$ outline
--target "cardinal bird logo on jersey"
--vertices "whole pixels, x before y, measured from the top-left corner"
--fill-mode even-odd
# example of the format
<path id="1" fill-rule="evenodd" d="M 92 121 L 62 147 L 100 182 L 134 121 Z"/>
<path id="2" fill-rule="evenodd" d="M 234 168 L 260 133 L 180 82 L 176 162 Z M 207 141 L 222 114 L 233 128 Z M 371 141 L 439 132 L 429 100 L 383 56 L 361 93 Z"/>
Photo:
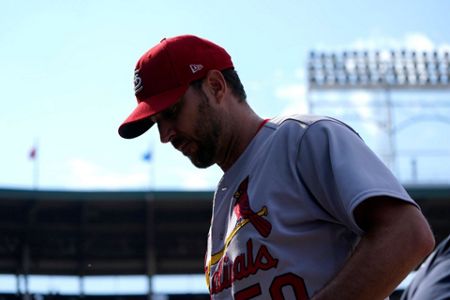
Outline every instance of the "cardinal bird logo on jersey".
<path id="1" fill-rule="evenodd" d="M 264 206 L 261 210 L 257 212 L 253 211 L 250 205 L 247 190 L 248 189 L 249 177 L 246 177 L 240 184 L 237 190 L 232 197 L 235 199 L 235 205 L 233 210 L 238 220 L 238 224 L 245 222 L 245 223 L 250 222 L 258 232 L 264 237 L 266 237 L 270 234 L 272 227 L 271 223 L 262 217 L 267 215 L 267 208 Z"/>
<path id="2" fill-rule="evenodd" d="M 260 246 L 255 257 L 253 255 L 253 243 L 251 237 L 247 242 L 247 249 L 240 254 L 235 261 L 231 261 L 226 252 L 228 247 L 240 229 L 247 225 L 252 224 L 256 231 L 264 237 L 268 237 L 272 229 L 272 225 L 264 216 L 268 216 L 268 210 L 265 205 L 258 211 L 254 211 L 250 206 L 248 191 L 249 177 L 246 177 L 240 184 L 233 195 L 234 204 L 233 211 L 233 217 L 236 217 L 236 224 L 225 240 L 224 247 L 218 251 L 211 254 L 210 259 L 206 258 L 205 263 L 205 270 L 206 280 L 208 287 L 212 293 L 217 293 L 231 285 L 233 281 L 247 277 L 251 274 L 255 274 L 259 268 L 265 270 L 276 266 L 278 259 L 272 257 L 267 247 L 263 245 Z M 211 278 L 210 270 L 213 265 L 219 265 L 212 276 L 214 277 L 213 286 L 210 288 Z M 233 276 L 230 272 L 237 272 Z"/>

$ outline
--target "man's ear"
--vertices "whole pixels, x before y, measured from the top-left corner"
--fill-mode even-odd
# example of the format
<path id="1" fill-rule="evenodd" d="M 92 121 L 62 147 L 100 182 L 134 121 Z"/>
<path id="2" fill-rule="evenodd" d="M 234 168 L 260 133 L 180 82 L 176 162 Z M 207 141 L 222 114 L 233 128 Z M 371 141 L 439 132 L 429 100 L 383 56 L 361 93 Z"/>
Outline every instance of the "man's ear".
<path id="1" fill-rule="evenodd" d="M 204 87 L 206 90 L 218 103 L 222 101 L 226 93 L 227 89 L 227 84 L 225 79 L 221 72 L 217 70 L 210 70 L 208 72 L 204 82 L 205 83 Z"/>

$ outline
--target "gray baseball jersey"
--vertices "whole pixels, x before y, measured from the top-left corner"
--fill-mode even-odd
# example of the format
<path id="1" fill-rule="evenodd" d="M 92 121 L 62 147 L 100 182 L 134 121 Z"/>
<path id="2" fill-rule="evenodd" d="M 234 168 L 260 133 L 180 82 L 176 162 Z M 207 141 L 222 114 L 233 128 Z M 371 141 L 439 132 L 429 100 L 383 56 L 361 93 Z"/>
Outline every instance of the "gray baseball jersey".
<path id="1" fill-rule="evenodd" d="M 215 192 L 212 217 L 205 260 L 205 275 L 212 299 L 307 299 L 324 286 L 339 271 L 354 248 L 363 232 L 354 219 L 353 212 L 356 206 L 370 197 L 383 195 L 395 198 L 401 201 L 414 202 L 386 167 L 351 128 L 334 119 L 297 116 L 271 119 L 262 127 L 241 156 L 223 176 Z"/>

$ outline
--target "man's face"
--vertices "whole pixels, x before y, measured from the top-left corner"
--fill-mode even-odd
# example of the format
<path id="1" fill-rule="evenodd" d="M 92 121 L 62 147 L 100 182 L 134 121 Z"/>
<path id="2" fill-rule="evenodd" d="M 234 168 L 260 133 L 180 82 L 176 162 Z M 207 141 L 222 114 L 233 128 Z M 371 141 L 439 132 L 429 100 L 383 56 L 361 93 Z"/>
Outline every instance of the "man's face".
<path id="1" fill-rule="evenodd" d="M 207 95 L 200 89 L 189 87 L 188 91 L 184 95 L 179 102 L 153 117 L 153 121 L 157 123 L 162 143 L 170 142 L 178 150 L 188 157 L 195 166 L 199 168 L 206 168 L 216 163 L 218 149 L 220 140 L 219 139 L 222 129 L 219 119 L 219 114 L 211 106 Z"/>

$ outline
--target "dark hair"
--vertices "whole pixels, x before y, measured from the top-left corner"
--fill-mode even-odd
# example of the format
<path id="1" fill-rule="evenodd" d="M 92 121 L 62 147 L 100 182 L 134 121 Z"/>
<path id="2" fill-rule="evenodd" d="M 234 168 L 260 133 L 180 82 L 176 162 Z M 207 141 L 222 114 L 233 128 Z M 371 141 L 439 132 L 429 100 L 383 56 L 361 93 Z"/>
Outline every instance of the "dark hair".
<path id="1" fill-rule="evenodd" d="M 223 70 L 221 72 L 230 88 L 231 88 L 232 92 L 239 100 L 239 102 L 246 102 L 246 100 L 247 96 L 242 83 L 235 69 L 234 68 L 231 68 Z M 200 89 L 204 78 L 200 79 L 192 82 L 191 85 L 192 86 L 196 89 Z"/>

